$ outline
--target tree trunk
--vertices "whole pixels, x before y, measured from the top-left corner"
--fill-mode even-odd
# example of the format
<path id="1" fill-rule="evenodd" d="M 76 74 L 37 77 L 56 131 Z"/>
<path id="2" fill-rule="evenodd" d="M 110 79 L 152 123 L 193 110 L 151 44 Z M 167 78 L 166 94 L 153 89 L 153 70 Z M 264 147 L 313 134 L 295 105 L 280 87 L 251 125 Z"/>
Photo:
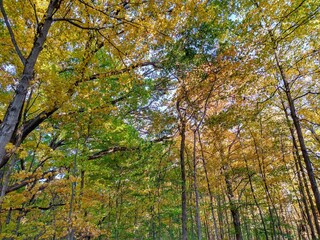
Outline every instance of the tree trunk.
<path id="1" fill-rule="evenodd" d="M 281 235 L 282 236 L 283 236 L 283 232 L 281 226 L 280 219 L 276 208 L 272 198 L 268 183 L 267 182 L 267 175 L 265 171 L 264 162 L 263 150 L 261 150 L 262 152 L 261 156 L 260 156 L 258 144 L 256 140 L 252 134 L 252 137 L 254 145 L 255 153 L 257 157 L 259 169 L 264 188 L 266 194 L 266 198 L 268 205 L 268 210 L 270 215 L 271 221 L 271 225 L 273 230 L 273 234 L 272 238 L 276 238 L 277 235 L 276 228 L 277 227 Z M 261 118 L 260 120 L 260 134 L 262 138 L 262 127 Z"/>
<path id="2" fill-rule="evenodd" d="M 201 232 L 201 226 L 199 206 L 199 196 L 197 184 L 197 171 L 196 152 L 196 140 L 197 142 L 196 135 L 196 131 L 194 131 L 193 134 L 194 137 L 193 142 L 194 143 L 193 148 L 193 180 L 195 195 L 196 213 L 196 217 L 197 231 L 198 239 L 200 240 L 202 239 Z"/>
<path id="3" fill-rule="evenodd" d="M 310 183 L 314 196 L 318 212 L 319 215 L 320 213 L 320 195 L 318 187 L 315 176 L 310 158 L 307 149 L 302 131 L 302 130 L 299 117 L 298 118 L 297 113 L 293 98 L 292 98 L 290 86 L 282 66 L 280 63 L 279 57 L 275 47 L 274 49 L 274 56 L 276 61 L 276 65 L 279 71 L 283 85 L 284 85 L 285 91 L 286 96 L 290 111 L 290 115 L 292 119 L 296 132 L 300 146 L 300 150 L 302 154 L 306 167 L 306 168 Z M 272 34 L 270 34 L 270 37 L 274 46 L 276 46 Z"/>
<path id="4" fill-rule="evenodd" d="M 185 139 L 186 123 L 185 116 L 182 115 L 181 110 L 179 104 L 179 102 L 177 102 L 177 109 L 179 114 L 180 122 L 180 134 L 181 138 L 180 145 L 180 159 L 181 179 L 181 198 L 182 214 L 181 218 L 182 222 L 182 240 L 187 240 L 187 205 L 186 184 L 186 179 L 185 158 L 185 154 L 184 156 L 185 148 Z"/>
<path id="5" fill-rule="evenodd" d="M 208 174 L 205 157 L 204 156 L 202 143 L 200 133 L 198 130 L 198 135 L 200 147 L 202 160 L 204 170 L 207 184 L 208 191 L 210 199 L 210 204 L 211 214 L 213 219 L 213 223 L 215 232 L 216 239 L 219 240 L 224 236 L 220 236 L 219 229 L 218 229 L 216 217 L 214 211 L 213 195 L 212 193 L 209 179 Z"/>
<path id="6" fill-rule="evenodd" d="M 320 236 L 320 228 L 318 220 L 318 217 L 309 188 L 304 170 L 302 164 L 301 158 L 299 152 L 298 144 L 297 143 L 295 134 L 289 119 L 289 115 L 286 108 L 285 104 L 280 95 L 280 99 L 287 122 L 291 137 L 294 150 L 294 156 L 298 179 L 299 181 L 299 189 L 301 189 L 302 199 L 306 209 L 304 210 L 309 213 L 307 203 L 304 202 L 306 198 L 304 192 L 305 189 L 306 191 L 314 220 L 315 225 L 318 236 Z M 308 221 L 311 229 L 311 232 L 314 233 L 313 229 L 312 231 L 313 226 L 309 219 L 309 215 L 308 217 Z M 303 179 L 303 184 L 302 182 Z M 280 94 L 280 90 L 279 93 Z"/>
<path id="7" fill-rule="evenodd" d="M 249 181 L 250 188 L 254 201 L 255 204 L 258 209 L 259 215 L 263 226 L 265 238 L 267 240 L 269 239 L 268 236 L 266 225 L 264 219 L 263 214 L 257 199 L 254 190 L 252 180 L 252 176 L 249 171 L 248 161 L 245 155 L 244 157 L 243 155 L 245 162 L 247 174 Z M 241 145 L 243 148 L 242 144 Z"/>
<path id="8" fill-rule="evenodd" d="M 228 173 L 225 173 L 225 180 L 227 188 L 227 194 L 229 201 L 231 214 L 232 216 L 233 224 L 235 229 L 236 239 L 238 240 L 242 240 L 242 233 L 241 228 L 240 215 L 239 210 L 235 202 L 234 196 L 232 188 L 232 184 Z"/>
<path id="9" fill-rule="evenodd" d="M 21 79 L 15 90 L 15 95 L 12 101 L 9 105 L 7 109 L 6 113 L 0 127 L 0 169 L 7 163 L 8 159 L 5 155 L 11 155 L 11 152 L 7 152 L 5 148 L 12 138 L 16 128 L 19 122 L 19 117 L 22 111 L 28 89 L 31 80 L 32 80 L 34 73 L 34 68 L 39 55 L 42 49 L 53 21 L 52 19 L 53 15 L 60 5 L 61 0 L 51 0 L 48 7 L 44 18 L 42 24 L 39 24 L 35 41 L 32 49 L 29 55 L 24 64 L 24 69 L 22 74 Z M 2 0 L 0 3 L 2 4 Z"/>

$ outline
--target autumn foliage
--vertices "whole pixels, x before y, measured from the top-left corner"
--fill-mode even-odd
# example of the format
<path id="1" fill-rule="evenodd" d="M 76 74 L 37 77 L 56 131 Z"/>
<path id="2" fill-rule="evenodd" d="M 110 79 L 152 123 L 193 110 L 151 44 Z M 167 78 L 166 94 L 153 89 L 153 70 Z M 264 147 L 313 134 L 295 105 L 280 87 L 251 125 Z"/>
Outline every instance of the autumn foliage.
<path id="1" fill-rule="evenodd" d="M 97 0 L 15 0 L 0 0 L 0 34 L 1 38 L 0 71 L 0 239 L 218 239 L 320 239 L 320 195 L 319 191 L 320 123 L 319 95 L 320 5 L 318 1 L 307 0 L 235 1 L 205 1 L 185 0 L 142 1 L 124 0 L 103 1 Z"/>

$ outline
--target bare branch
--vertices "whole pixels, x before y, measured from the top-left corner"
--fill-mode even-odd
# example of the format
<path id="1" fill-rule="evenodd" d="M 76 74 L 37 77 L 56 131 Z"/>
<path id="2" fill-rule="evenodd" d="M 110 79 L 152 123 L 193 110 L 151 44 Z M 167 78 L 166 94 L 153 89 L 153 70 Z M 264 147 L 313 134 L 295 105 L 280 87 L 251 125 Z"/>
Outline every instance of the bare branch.
<path id="1" fill-rule="evenodd" d="M 140 147 L 124 147 L 114 146 L 116 147 L 111 147 L 107 149 L 102 150 L 88 157 L 88 160 L 92 160 L 100 158 L 113 153 L 120 152 L 132 151 L 139 150 L 142 148 Z M 165 141 L 173 138 L 173 136 L 165 136 L 155 139 L 149 141 L 149 143 L 156 143 L 163 142 Z"/>
<path id="2" fill-rule="evenodd" d="M 117 147 L 113 147 L 103 150 L 101 150 L 101 151 L 94 154 L 88 157 L 88 160 L 93 160 L 99 158 L 100 158 L 109 154 L 115 153 L 118 152 L 130 151 L 140 149 L 138 148 L 131 148 L 123 147 L 119 147 L 115 146 Z"/>
<path id="3" fill-rule="evenodd" d="M 6 193 L 8 193 L 19 189 L 25 186 L 34 181 L 37 181 L 42 178 L 46 177 L 47 174 L 53 174 L 57 172 L 57 170 L 52 170 L 44 172 L 39 179 L 39 175 L 38 178 L 36 173 L 35 175 L 26 178 L 20 182 L 15 183 L 7 188 Z"/>
<path id="4" fill-rule="evenodd" d="M 103 73 L 94 74 L 87 78 L 76 81 L 75 83 L 76 87 L 79 83 L 84 82 L 95 80 L 100 78 L 104 78 L 113 76 L 122 74 L 130 71 L 131 70 L 141 67 L 147 66 L 151 66 L 155 67 L 156 66 L 156 62 L 142 62 L 144 63 L 140 63 L 129 66 L 119 70 L 113 70 Z"/>
<path id="5" fill-rule="evenodd" d="M 320 93 L 320 92 L 313 92 L 309 91 L 301 95 L 294 98 L 293 101 L 294 101 L 303 97 L 310 94 L 317 95 L 319 95 Z"/>
<path id="6" fill-rule="evenodd" d="M 63 18 L 54 18 L 53 20 L 54 22 L 63 21 L 67 22 L 74 26 L 84 30 L 92 30 L 96 31 L 104 29 L 111 28 L 110 26 L 98 27 L 87 27 L 80 24 L 81 23 L 82 23 L 81 21 L 77 19 Z M 80 23 L 77 23 L 78 22 Z"/>
<path id="7" fill-rule="evenodd" d="M 2 209 L 0 212 L 2 212 L 3 213 L 9 211 L 7 210 L 16 211 L 22 211 L 27 212 L 31 211 L 31 209 L 48 210 L 49 210 L 54 207 L 57 207 L 66 205 L 67 204 L 63 203 L 52 204 L 50 202 L 49 206 L 45 207 L 37 206 L 28 207 L 30 208 L 21 207 L 6 209 Z"/>

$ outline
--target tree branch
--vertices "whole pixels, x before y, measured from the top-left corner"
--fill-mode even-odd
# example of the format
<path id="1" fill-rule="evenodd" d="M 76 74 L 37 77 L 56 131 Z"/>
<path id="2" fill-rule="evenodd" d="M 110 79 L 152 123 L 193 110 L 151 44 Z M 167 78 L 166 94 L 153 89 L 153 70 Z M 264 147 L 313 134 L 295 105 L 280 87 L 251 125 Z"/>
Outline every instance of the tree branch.
<path id="1" fill-rule="evenodd" d="M 9 22 L 8 17 L 5 11 L 3 4 L 3 0 L 0 0 L 0 9 L 3 16 L 4 20 L 9 32 L 12 44 L 14 45 L 15 50 L 19 57 L 23 65 L 25 65 L 26 61 L 25 57 L 23 56 L 15 39 L 15 37 L 13 31 Z"/>
<path id="2" fill-rule="evenodd" d="M 109 154 L 115 153 L 118 152 L 130 151 L 140 149 L 137 147 L 133 148 L 121 147 L 115 146 L 117 147 L 113 147 L 103 150 L 102 150 L 99 152 L 95 153 L 87 158 L 89 159 L 87 160 L 93 160 L 99 158 L 100 158 Z"/>
<path id="3" fill-rule="evenodd" d="M 127 148 L 129 147 L 124 147 L 114 146 L 116 147 L 111 147 L 107 149 L 102 150 L 88 157 L 88 160 L 94 160 L 113 153 L 120 152 L 130 151 L 139 150 L 142 148 L 140 147 L 135 147 Z M 172 139 L 174 137 L 172 136 L 165 136 L 155 139 L 149 141 L 149 143 L 157 143 L 162 142 L 166 140 Z"/>
<path id="4" fill-rule="evenodd" d="M 36 181 L 40 179 L 45 177 L 48 174 L 53 174 L 58 171 L 56 170 L 51 170 L 43 173 L 40 178 L 38 178 L 35 176 L 31 176 L 26 178 L 20 182 L 14 184 L 10 186 L 9 185 L 6 191 L 6 194 L 13 191 L 17 190 L 25 186 L 34 181 Z"/>
<path id="5" fill-rule="evenodd" d="M 303 97 L 310 94 L 317 95 L 319 95 L 320 93 L 320 92 L 313 92 L 309 91 L 301 95 L 294 98 L 293 101 L 294 101 Z"/>
<path id="6" fill-rule="evenodd" d="M 21 207 L 14 208 L 10 208 L 11 211 L 22 211 L 27 212 L 31 211 L 31 209 L 48 210 L 49 210 L 54 207 L 64 206 L 66 205 L 65 203 L 61 203 L 53 204 L 50 203 L 49 206 L 44 207 L 38 206 L 33 206 L 29 208 Z M 0 211 L 1 212 L 3 213 L 4 212 L 8 211 L 8 209 L 4 209 Z"/>
<path id="7" fill-rule="evenodd" d="M 97 27 L 87 27 L 80 24 L 79 23 L 82 23 L 81 21 L 77 19 L 63 18 L 54 18 L 53 20 L 54 22 L 63 21 L 67 22 L 74 26 L 83 30 L 91 30 L 96 31 L 105 29 L 110 28 L 111 28 L 111 26 Z M 76 22 L 80 22 L 78 23 Z"/>
<path id="8" fill-rule="evenodd" d="M 12 138 L 11 142 L 14 143 L 15 143 L 18 138 L 19 140 L 19 135 L 17 134 L 21 134 L 21 142 L 25 141 L 24 140 L 28 135 L 31 132 L 36 128 L 44 121 L 48 118 L 55 112 L 59 109 L 56 107 L 51 110 L 47 111 L 44 110 L 32 119 L 28 120 L 25 124 L 22 125 L 21 130 L 22 131 L 18 131 L 18 133 Z"/>
<path id="9" fill-rule="evenodd" d="M 79 83 L 84 82 L 95 80 L 101 78 L 105 77 L 104 78 L 122 74 L 130 71 L 131 70 L 141 67 L 150 66 L 156 67 L 156 62 L 142 62 L 144 63 L 139 63 L 117 70 L 112 70 L 104 73 L 100 73 L 94 74 L 84 79 L 76 81 L 75 83 L 76 87 Z"/>

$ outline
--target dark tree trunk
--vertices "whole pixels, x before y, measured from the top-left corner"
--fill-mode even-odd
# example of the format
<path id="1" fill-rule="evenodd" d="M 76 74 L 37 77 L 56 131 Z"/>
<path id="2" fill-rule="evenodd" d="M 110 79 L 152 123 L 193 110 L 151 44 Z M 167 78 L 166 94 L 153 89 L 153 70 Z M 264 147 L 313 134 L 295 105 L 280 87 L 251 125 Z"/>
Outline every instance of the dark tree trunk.
<path id="1" fill-rule="evenodd" d="M 238 240 L 242 240 L 242 233 L 241 228 L 240 215 L 239 210 L 235 202 L 235 199 L 232 188 L 232 184 L 229 177 L 228 173 L 225 173 L 225 180 L 227 188 L 227 195 L 229 200 L 230 208 L 231 213 L 234 227 L 235 229 L 236 239 Z"/>
<path id="2" fill-rule="evenodd" d="M 276 48 L 274 50 L 274 56 L 276 61 L 276 65 L 279 71 L 283 85 L 284 85 L 285 92 L 288 104 L 290 111 L 290 115 L 292 119 L 295 128 L 299 143 L 301 152 L 304 160 L 311 187 L 315 200 L 318 212 L 319 215 L 320 213 L 320 195 L 313 168 L 312 165 L 307 149 L 302 131 L 302 130 L 299 117 L 298 118 L 297 113 L 293 98 L 292 98 L 290 86 L 283 68 L 280 62 L 278 54 Z M 275 41 L 273 38 L 272 34 L 270 32 L 270 37 L 274 46 L 276 47 Z"/>
<path id="3" fill-rule="evenodd" d="M 22 111 L 28 89 L 30 82 L 33 77 L 35 64 L 42 49 L 53 21 L 52 17 L 56 10 L 59 8 L 61 0 L 51 0 L 47 9 L 42 25 L 38 29 L 36 38 L 32 49 L 24 64 L 24 69 L 19 83 L 16 88 L 15 95 L 12 101 L 9 105 L 2 123 L 0 127 L 0 169 L 6 164 L 8 158 L 5 158 L 6 155 L 10 155 L 5 148 L 10 141 L 19 122 L 19 117 Z M 1 3 L 2 6 L 2 0 Z"/>
<path id="4" fill-rule="evenodd" d="M 216 217 L 214 211 L 213 195 L 212 192 L 208 175 L 208 173 L 206 164 L 206 160 L 203 152 L 203 148 L 201 138 L 200 133 L 198 130 L 198 135 L 200 147 L 202 160 L 204 170 L 205 174 L 208 191 L 210 199 L 210 205 L 211 213 L 213 220 L 214 229 L 216 238 L 218 240 L 219 240 L 224 237 L 222 236 L 220 236 L 219 229 L 218 229 Z"/>
<path id="5" fill-rule="evenodd" d="M 180 146 L 180 158 L 181 178 L 181 200 L 182 214 L 181 218 L 182 222 L 182 240 L 187 240 L 187 205 L 186 184 L 186 179 L 185 158 L 185 154 L 184 156 L 185 148 L 185 140 L 186 122 L 185 117 L 181 111 L 179 104 L 179 102 L 177 102 L 177 109 L 179 114 L 180 122 L 180 135 L 181 139 Z"/>
<path id="6" fill-rule="evenodd" d="M 199 195 L 197 183 L 197 170 L 196 151 L 196 142 L 197 140 L 196 135 L 196 131 L 193 132 L 194 140 L 193 138 L 194 143 L 193 150 L 193 179 L 194 189 L 195 193 L 196 215 L 197 233 L 198 239 L 200 240 L 202 239 L 201 234 L 201 223 L 200 219 L 199 202 Z"/>
<path id="7" fill-rule="evenodd" d="M 298 145 L 294 131 L 290 122 L 289 115 L 286 108 L 285 104 L 280 95 L 282 107 L 285 114 L 289 130 L 291 135 L 294 151 L 293 153 L 295 161 L 295 167 L 296 167 L 299 184 L 299 188 L 305 208 L 306 215 L 310 228 L 311 232 L 314 238 L 314 233 L 312 221 L 309 219 L 310 217 L 308 205 L 306 201 L 305 191 L 306 191 L 310 205 L 316 229 L 318 236 L 320 236 L 320 227 L 319 225 L 317 213 L 311 195 L 308 184 L 307 183 L 307 179 L 302 164 L 301 157 L 300 157 Z"/>
<path id="8" fill-rule="evenodd" d="M 266 226 L 263 215 L 262 211 L 256 196 L 253 186 L 252 179 L 252 175 L 249 171 L 248 161 L 246 157 L 244 156 L 245 163 L 247 172 L 247 174 L 249 181 L 250 188 L 254 201 L 255 204 L 258 209 L 259 214 L 263 227 L 265 238 L 267 240 L 269 239 Z"/>

